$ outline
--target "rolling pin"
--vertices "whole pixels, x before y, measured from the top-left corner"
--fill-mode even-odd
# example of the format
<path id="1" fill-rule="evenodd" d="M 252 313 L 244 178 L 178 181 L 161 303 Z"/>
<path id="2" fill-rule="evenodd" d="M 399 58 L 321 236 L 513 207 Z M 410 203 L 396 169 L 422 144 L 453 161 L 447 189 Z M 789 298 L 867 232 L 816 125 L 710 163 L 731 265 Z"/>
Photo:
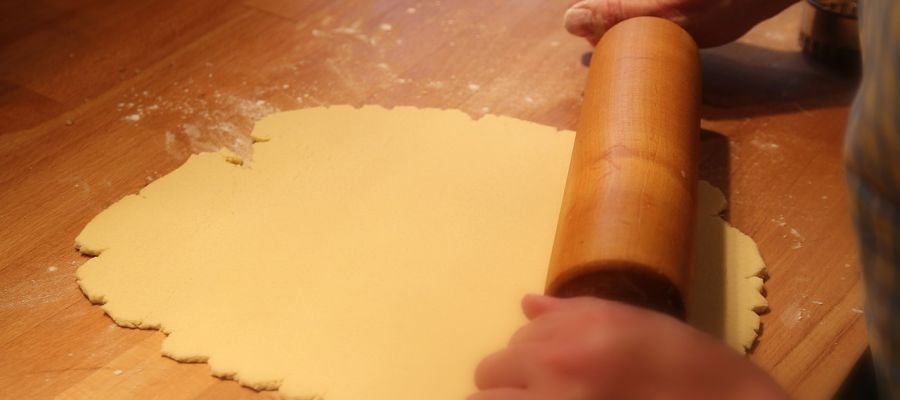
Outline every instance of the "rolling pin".
<path id="1" fill-rule="evenodd" d="M 654 17 L 640 17 L 623 21 L 609 30 L 598 43 L 592 58 L 581 110 L 546 283 L 546 294 L 560 297 L 592 296 L 619 301 L 659 311 L 685 319 L 685 291 L 689 270 L 693 229 L 699 136 L 700 73 L 697 46 L 689 34 L 672 22 Z"/>

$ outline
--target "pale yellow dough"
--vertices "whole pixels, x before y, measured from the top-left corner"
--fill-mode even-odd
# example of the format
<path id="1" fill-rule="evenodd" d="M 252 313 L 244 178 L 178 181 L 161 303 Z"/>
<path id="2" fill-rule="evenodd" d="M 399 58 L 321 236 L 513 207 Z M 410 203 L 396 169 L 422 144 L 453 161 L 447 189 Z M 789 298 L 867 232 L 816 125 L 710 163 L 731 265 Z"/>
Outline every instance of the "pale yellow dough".
<path id="1" fill-rule="evenodd" d="M 698 183 L 698 201 L 694 240 L 694 266 L 690 283 L 688 305 L 688 322 L 698 328 L 722 339 L 731 347 L 741 351 L 751 348 L 757 337 L 760 324 L 759 312 L 767 311 L 768 303 L 762 294 L 763 280 L 760 276 L 766 268 L 754 240 L 730 225 L 718 215 L 727 207 L 726 199 L 720 191 L 703 180 Z"/>
<path id="2" fill-rule="evenodd" d="M 161 352 L 180 361 L 207 361 L 215 374 L 258 389 L 277 389 L 287 398 L 341 400 L 460 399 L 472 391 L 472 371 L 480 358 L 501 346 L 523 321 L 517 306 L 522 295 L 542 289 L 574 134 L 510 118 L 487 116 L 477 121 L 456 110 L 338 106 L 277 113 L 256 124 L 253 160 L 244 165 L 230 152 L 193 155 L 184 165 L 135 194 L 127 196 L 94 218 L 75 241 L 80 251 L 95 256 L 76 271 L 83 292 L 122 326 L 159 329 L 168 334 Z M 762 282 L 753 276 L 764 267 L 753 242 L 716 216 L 725 203 L 701 206 L 698 248 L 703 255 L 709 246 L 727 245 L 724 279 L 697 279 L 696 287 L 724 282 L 724 297 L 696 296 L 690 304 L 691 320 L 725 334 L 725 340 L 737 348 L 751 344 L 759 321 L 754 311 L 766 303 L 759 293 Z M 715 196 L 716 189 L 701 185 L 701 197 Z M 725 315 L 724 319 L 700 317 L 709 310 Z"/>

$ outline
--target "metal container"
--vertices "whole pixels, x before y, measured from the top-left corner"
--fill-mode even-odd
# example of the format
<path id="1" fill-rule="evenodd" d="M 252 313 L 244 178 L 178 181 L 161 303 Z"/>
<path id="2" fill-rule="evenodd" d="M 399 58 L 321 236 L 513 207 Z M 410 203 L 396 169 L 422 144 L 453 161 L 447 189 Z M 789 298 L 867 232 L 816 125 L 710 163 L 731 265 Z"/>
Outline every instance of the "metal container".
<path id="1" fill-rule="evenodd" d="M 804 53 L 815 60 L 844 71 L 858 71 L 861 62 L 858 21 L 857 14 L 858 0 L 807 0 L 804 5 L 800 37 Z"/>

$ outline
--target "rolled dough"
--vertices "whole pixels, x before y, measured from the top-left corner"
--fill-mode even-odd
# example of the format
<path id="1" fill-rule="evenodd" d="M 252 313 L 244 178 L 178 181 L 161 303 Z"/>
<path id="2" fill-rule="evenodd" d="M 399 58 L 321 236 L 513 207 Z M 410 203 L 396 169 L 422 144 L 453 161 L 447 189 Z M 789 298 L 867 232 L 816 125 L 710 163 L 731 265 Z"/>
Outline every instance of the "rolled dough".
<path id="1" fill-rule="evenodd" d="M 122 326 L 157 329 L 167 334 L 161 352 L 177 361 L 208 362 L 215 376 L 230 378 L 255 389 L 276 389 L 287 398 L 341 400 L 376 399 L 459 399 L 472 392 L 472 370 L 481 357 L 502 346 L 523 321 L 517 306 L 522 294 L 541 291 L 550 252 L 574 133 L 504 117 L 488 116 L 476 121 L 461 112 L 431 109 L 334 106 L 279 113 L 266 117 L 254 127 L 254 160 L 245 164 L 228 152 L 197 154 L 176 170 L 114 204 L 94 218 L 75 240 L 80 252 L 95 256 L 78 269 L 77 278 L 84 293 Z M 738 348 L 752 344 L 759 321 L 755 311 L 766 302 L 759 292 L 763 282 L 754 276 L 764 267 L 753 242 L 716 216 L 725 204 L 717 190 L 703 184 L 698 222 L 698 277 L 692 284 L 701 294 L 690 300 L 690 320 Z"/>

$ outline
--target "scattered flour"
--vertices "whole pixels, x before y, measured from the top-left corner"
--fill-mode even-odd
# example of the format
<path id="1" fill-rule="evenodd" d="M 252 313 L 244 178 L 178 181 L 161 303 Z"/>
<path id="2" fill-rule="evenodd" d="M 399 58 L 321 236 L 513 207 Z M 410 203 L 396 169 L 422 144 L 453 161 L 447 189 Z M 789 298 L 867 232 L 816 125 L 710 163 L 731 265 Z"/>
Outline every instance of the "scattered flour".
<path id="1" fill-rule="evenodd" d="M 349 26 L 344 26 L 333 29 L 332 32 L 337 34 L 352 35 L 361 35 L 359 28 L 362 22 L 358 20 Z"/>
<path id="2" fill-rule="evenodd" d="M 168 131 L 165 131 L 165 144 L 167 151 L 172 150 L 172 146 L 173 146 L 176 140 L 175 136 L 172 132 Z"/>
<path id="3" fill-rule="evenodd" d="M 789 329 L 793 328 L 801 321 L 809 317 L 810 313 L 808 309 L 797 306 L 799 305 L 795 303 L 785 309 L 779 316 L 779 320 L 783 325 Z"/>
<path id="4" fill-rule="evenodd" d="M 802 248 L 804 239 L 802 235 L 794 228 L 790 228 L 789 234 L 792 236 L 796 239 L 794 243 L 792 244 L 791 249 L 796 250 Z"/>
<path id="5" fill-rule="evenodd" d="M 756 138 L 755 138 L 751 140 L 751 144 L 758 148 L 762 150 L 776 150 L 780 148 L 780 145 L 776 144 L 777 143 L 765 142 L 760 140 Z"/>

